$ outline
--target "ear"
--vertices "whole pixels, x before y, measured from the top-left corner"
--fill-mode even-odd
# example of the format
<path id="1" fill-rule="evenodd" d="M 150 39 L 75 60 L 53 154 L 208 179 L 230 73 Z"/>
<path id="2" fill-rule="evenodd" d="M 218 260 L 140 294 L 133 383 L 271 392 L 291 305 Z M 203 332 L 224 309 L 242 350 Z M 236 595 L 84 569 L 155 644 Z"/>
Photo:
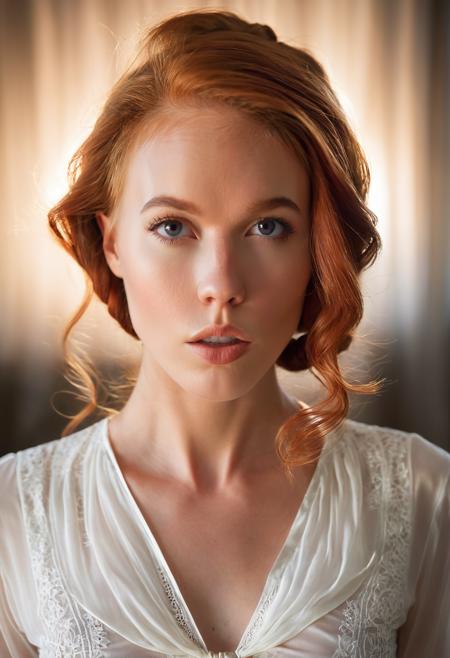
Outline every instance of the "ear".
<path id="1" fill-rule="evenodd" d="M 108 265 L 111 270 L 118 278 L 122 278 L 121 266 L 116 247 L 116 233 L 111 218 L 106 216 L 103 212 L 99 211 L 95 213 L 96 220 L 103 237 L 103 251 Z"/>

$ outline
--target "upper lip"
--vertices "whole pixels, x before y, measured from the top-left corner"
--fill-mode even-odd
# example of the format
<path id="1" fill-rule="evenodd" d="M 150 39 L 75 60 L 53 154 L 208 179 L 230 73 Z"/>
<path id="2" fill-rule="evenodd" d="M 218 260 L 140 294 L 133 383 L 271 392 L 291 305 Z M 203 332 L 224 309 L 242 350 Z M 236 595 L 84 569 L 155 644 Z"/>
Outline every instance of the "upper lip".
<path id="1" fill-rule="evenodd" d="M 193 336 L 188 342 L 194 342 L 213 336 L 226 336 L 235 337 L 242 341 L 246 342 L 250 342 L 250 340 L 244 332 L 238 328 L 232 325 L 229 324 L 225 325 L 210 325 L 204 328 Z"/>

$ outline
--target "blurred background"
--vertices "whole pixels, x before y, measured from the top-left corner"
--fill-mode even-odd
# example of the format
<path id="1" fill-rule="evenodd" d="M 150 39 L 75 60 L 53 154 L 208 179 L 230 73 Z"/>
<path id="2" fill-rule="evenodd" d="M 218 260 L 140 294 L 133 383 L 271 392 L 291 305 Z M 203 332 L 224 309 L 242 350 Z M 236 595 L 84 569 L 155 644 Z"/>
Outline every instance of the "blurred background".
<path id="1" fill-rule="evenodd" d="M 134 54 L 139 37 L 146 27 L 177 11 L 206 7 L 222 8 L 236 12 L 252 22 L 268 23 L 283 42 L 308 48 L 325 67 L 366 154 L 372 177 L 369 206 L 377 215 L 384 249 L 375 265 L 361 276 L 366 310 L 356 340 L 340 360 L 345 373 L 354 382 L 382 376 L 388 380 L 382 392 L 374 397 L 352 396 L 350 416 L 358 420 L 415 432 L 450 451 L 449 389 L 450 367 L 449 327 L 450 323 L 450 175 L 450 4 L 444 0 L 246 0 L 217 3 L 134 0 L 1 0 L 0 31 L 0 407 L 0 454 L 58 438 L 68 419 L 63 416 L 81 408 L 64 376 L 61 341 L 63 327 L 83 297 L 84 279 L 78 268 L 49 235 L 46 212 L 67 190 L 66 168 L 70 157 L 90 131 L 109 89 Z M 139 346 L 120 329 L 99 302 L 94 302 L 75 332 L 77 342 L 105 377 L 119 376 L 125 366 L 139 363 Z M 280 381 L 293 395 L 310 403 L 323 393 L 311 373 L 287 373 L 278 369 Z"/>

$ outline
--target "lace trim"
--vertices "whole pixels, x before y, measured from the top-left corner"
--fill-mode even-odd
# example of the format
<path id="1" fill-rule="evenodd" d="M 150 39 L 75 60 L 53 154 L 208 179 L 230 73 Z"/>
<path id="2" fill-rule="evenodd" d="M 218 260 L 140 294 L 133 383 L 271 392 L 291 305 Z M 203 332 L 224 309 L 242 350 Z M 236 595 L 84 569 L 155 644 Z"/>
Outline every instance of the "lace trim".
<path id="1" fill-rule="evenodd" d="M 159 565 L 156 565 L 158 573 L 160 577 L 164 591 L 167 597 L 174 614 L 175 620 L 180 627 L 193 642 L 202 649 L 204 648 L 204 644 L 202 640 L 198 635 L 195 628 L 185 614 L 182 608 L 178 602 L 178 599 L 164 571 Z"/>
<path id="2" fill-rule="evenodd" d="M 262 603 L 258 610 L 254 621 L 243 638 L 240 644 L 240 652 L 245 652 L 247 648 L 252 641 L 257 631 L 261 625 L 263 621 L 265 614 L 277 592 L 279 586 L 275 586 L 269 593 L 265 598 Z M 262 654 L 257 654 L 260 656 Z"/>
<path id="3" fill-rule="evenodd" d="M 361 434 L 356 437 L 360 449 L 365 451 L 370 470 L 370 489 L 368 493 L 369 509 L 377 509 L 382 504 L 383 484 L 383 462 L 387 463 L 389 477 L 385 478 L 386 496 L 386 538 L 382 556 L 376 569 L 359 593 L 347 601 L 343 611 L 343 621 L 339 628 L 338 647 L 332 658 L 395 658 L 397 650 L 396 629 L 405 621 L 405 600 L 408 559 L 412 522 L 409 495 L 409 473 L 407 465 L 407 443 L 401 436 L 383 434 L 378 442 L 374 437 L 367 437 Z"/>
<path id="4" fill-rule="evenodd" d="M 105 628 L 98 620 L 82 609 L 66 590 L 60 573 L 57 567 L 47 517 L 46 502 L 48 498 L 51 471 L 54 476 L 55 470 L 62 472 L 69 467 L 68 451 L 72 448 L 77 449 L 77 444 L 68 437 L 50 443 L 28 449 L 19 454 L 19 470 L 21 485 L 23 510 L 32 566 L 38 597 L 38 614 L 45 630 L 40 649 L 40 658 L 63 658 L 70 655 L 74 658 L 104 658 L 104 650 L 110 642 Z M 76 459 L 77 481 L 79 487 L 79 472 L 84 451 L 84 445 Z M 82 513 L 79 491 L 77 499 L 80 520 Z M 51 449 L 55 450 L 50 470 L 48 461 L 52 456 Z M 64 440 L 64 444 L 51 445 Z"/>

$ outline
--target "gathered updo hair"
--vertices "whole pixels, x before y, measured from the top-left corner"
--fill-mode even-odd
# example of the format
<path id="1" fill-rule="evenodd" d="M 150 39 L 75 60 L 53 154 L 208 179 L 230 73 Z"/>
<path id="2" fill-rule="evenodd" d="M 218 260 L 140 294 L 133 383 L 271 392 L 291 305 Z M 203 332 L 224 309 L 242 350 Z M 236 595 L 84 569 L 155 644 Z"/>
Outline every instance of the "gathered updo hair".
<path id="1" fill-rule="evenodd" d="M 338 354 L 348 348 L 364 311 L 358 275 L 374 261 L 382 245 L 376 228 L 377 218 L 366 205 L 370 176 L 366 159 L 321 64 L 306 50 L 281 43 L 270 26 L 250 23 L 231 12 L 206 9 L 177 13 L 147 30 L 133 62 L 114 85 L 90 134 L 69 161 L 69 192 L 47 213 L 51 232 L 85 272 L 86 296 L 66 327 L 63 338 L 64 356 L 87 403 L 64 428 L 63 437 L 72 432 L 86 417 L 101 407 L 98 401 L 93 369 L 68 350 L 68 336 L 87 308 L 94 294 L 106 305 L 110 314 L 128 334 L 138 339 L 131 322 L 123 280 L 112 273 L 104 257 L 102 236 L 95 213 L 113 214 L 124 186 L 127 158 L 147 127 L 156 124 L 168 109 L 192 105 L 220 104 L 235 107 L 262 125 L 295 152 L 308 172 L 311 194 L 311 218 L 310 245 L 312 272 L 298 324 L 299 338 L 292 338 L 275 363 L 288 371 L 310 370 L 326 389 L 326 398 L 311 407 L 301 408 L 280 427 L 276 437 L 276 450 L 286 468 L 315 461 L 320 453 L 324 436 L 342 422 L 349 409 L 348 392 L 370 394 L 377 393 L 383 381 L 352 385 L 344 379 L 338 364 Z"/>

